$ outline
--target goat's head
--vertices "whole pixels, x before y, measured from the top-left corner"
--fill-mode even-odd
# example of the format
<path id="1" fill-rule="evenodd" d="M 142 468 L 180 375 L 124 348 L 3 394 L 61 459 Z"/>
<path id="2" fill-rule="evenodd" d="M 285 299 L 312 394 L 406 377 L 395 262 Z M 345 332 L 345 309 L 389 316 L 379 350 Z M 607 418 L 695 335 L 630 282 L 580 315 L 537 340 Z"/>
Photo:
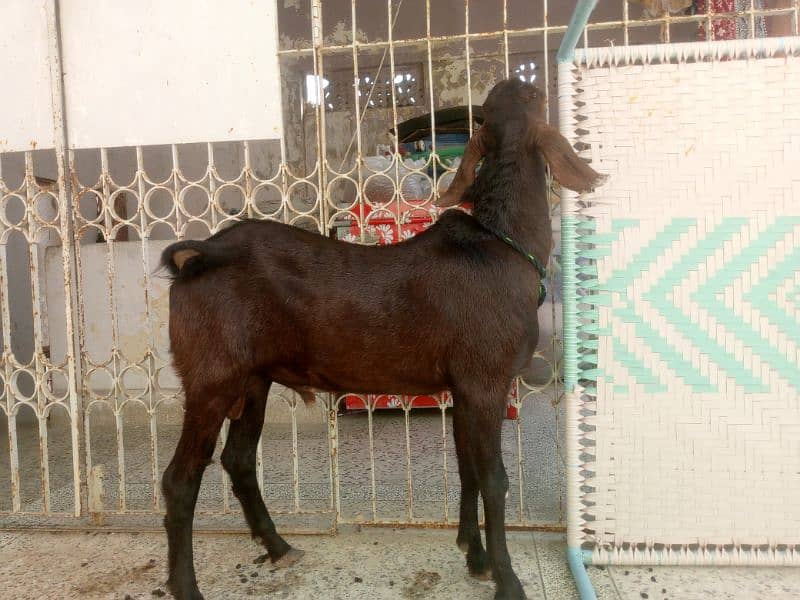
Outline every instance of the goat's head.
<path id="1" fill-rule="evenodd" d="M 465 192 L 474 180 L 476 166 L 489 149 L 498 144 L 516 143 L 520 152 L 540 152 L 550 168 L 554 178 L 563 186 L 577 192 L 590 191 L 605 178 L 593 170 L 584 160 L 577 156 L 567 140 L 545 120 L 546 96 L 535 86 L 515 78 L 501 81 L 492 88 L 483 105 L 484 123 L 474 134 L 466 148 L 459 167 L 450 186 L 436 204 L 442 207 L 454 206 L 462 201 Z"/>
<path id="2" fill-rule="evenodd" d="M 484 126 L 491 134 L 494 139 L 500 141 L 508 134 L 520 134 L 529 126 L 537 122 L 544 122 L 547 98 L 537 87 L 532 84 L 514 78 L 500 81 L 492 88 L 483 104 Z"/>

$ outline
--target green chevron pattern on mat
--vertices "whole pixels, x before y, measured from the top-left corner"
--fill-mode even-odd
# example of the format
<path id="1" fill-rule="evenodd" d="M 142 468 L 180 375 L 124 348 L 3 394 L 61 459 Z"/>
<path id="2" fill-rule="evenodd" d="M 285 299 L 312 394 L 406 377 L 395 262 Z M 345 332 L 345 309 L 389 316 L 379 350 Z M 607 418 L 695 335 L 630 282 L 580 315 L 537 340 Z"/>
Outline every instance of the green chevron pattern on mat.
<path id="1" fill-rule="evenodd" d="M 791 357 L 780 340 L 800 340 L 800 312 L 797 305 L 797 267 L 800 263 L 800 246 L 786 253 L 782 260 L 771 263 L 765 259 L 791 242 L 796 232 L 800 232 L 800 216 L 780 218 L 756 234 L 735 254 L 708 274 L 706 266 L 724 245 L 743 239 L 756 226 L 750 219 L 728 216 L 700 236 L 696 236 L 701 221 L 691 218 L 672 218 L 620 268 L 599 280 L 595 263 L 579 268 L 582 301 L 593 307 L 579 312 L 584 340 L 579 349 L 580 378 L 586 382 L 608 373 L 598 363 L 596 337 L 612 337 L 613 360 L 626 371 L 632 383 L 651 393 L 666 392 L 669 378 L 678 378 L 695 393 L 720 392 L 721 384 L 712 378 L 708 369 L 701 369 L 694 357 L 701 356 L 747 393 L 766 393 L 770 391 L 769 378 L 763 375 L 770 371 L 800 391 L 800 370 L 797 357 Z M 578 227 L 578 240 L 584 247 L 579 256 L 597 262 L 610 254 L 610 244 L 619 243 L 625 230 L 638 227 L 638 220 L 615 220 L 610 234 L 598 234 L 588 220 Z M 682 253 L 664 273 L 645 289 L 639 285 L 643 274 L 650 272 L 662 257 L 690 233 L 698 238 L 692 246 L 682 248 Z M 761 264 L 768 265 L 766 275 L 753 279 L 749 288 L 743 291 L 742 280 Z M 611 321 L 601 328 L 597 306 L 611 306 Z M 664 318 L 669 331 L 644 315 L 644 307 Z M 664 368 L 659 370 L 642 358 L 644 349 L 657 358 Z M 680 300 L 683 291 L 690 288 L 690 278 L 699 279 L 686 304 Z M 705 326 L 695 315 L 699 311 L 713 318 L 713 327 Z M 725 298 L 739 292 L 745 310 Z M 626 340 L 618 334 L 626 325 L 633 328 L 633 337 Z M 616 382 L 618 393 L 627 389 L 621 382 Z M 744 361 L 743 347 L 748 349 L 748 362 Z M 642 288 L 637 297 L 632 290 Z"/>

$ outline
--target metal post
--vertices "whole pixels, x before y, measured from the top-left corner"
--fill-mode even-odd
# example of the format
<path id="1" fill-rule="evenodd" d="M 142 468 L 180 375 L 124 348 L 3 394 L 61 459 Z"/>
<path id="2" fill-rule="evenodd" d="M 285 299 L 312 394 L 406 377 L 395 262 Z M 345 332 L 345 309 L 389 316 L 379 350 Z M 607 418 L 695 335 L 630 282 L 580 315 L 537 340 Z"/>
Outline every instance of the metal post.
<path id="1" fill-rule="evenodd" d="M 55 148 L 58 172 L 58 191 L 60 232 L 62 244 L 62 261 L 64 278 L 67 351 L 67 383 L 69 391 L 74 493 L 74 513 L 77 518 L 83 511 L 82 499 L 86 493 L 80 467 L 82 450 L 80 444 L 82 420 L 82 407 L 77 385 L 80 377 L 80 348 L 76 325 L 78 321 L 77 305 L 78 299 L 74 283 L 77 279 L 77 265 L 75 261 L 71 186 L 68 150 L 69 143 L 65 109 L 64 78 L 61 62 L 61 43 L 58 0 L 49 0 L 45 5 L 47 18 Z"/>

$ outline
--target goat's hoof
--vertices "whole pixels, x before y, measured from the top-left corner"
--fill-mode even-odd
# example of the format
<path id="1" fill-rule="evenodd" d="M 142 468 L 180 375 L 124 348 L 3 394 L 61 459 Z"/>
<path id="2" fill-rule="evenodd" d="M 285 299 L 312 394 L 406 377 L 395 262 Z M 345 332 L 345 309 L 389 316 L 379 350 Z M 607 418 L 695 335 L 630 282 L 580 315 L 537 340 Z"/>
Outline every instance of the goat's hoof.
<path id="1" fill-rule="evenodd" d="M 166 583 L 167 588 L 175 599 L 176 600 L 204 600 L 204 598 L 196 584 L 182 586 L 177 584 L 175 584 L 168 580 Z"/>
<path id="2" fill-rule="evenodd" d="M 297 562 L 302 558 L 305 553 L 304 551 L 296 548 L 292 548 L 277 560 L 273 562 L 273 566 L 280 568 L 285 568 L 290 566 Z"/>
<path id="3" fill-rule="evenodd" d="M 520 583 L 516 584 L 508 587 L 510 588 L 497 589 L 493 600 L 527 600 L 527 597 Z"/>
<path id="4" fill-rule="evenodd" d="M 470 548 L 473 544 L 479 547 L 482 547 L 481 540 L 479 532 L 471 533 L 459 531 L 456 541 L 456 544 L 461 551 L 465 554 L 469 553 Z"/>
<path id="5" fill-rule="evenodd" d="M 492 581 L 492 571 L 490 567 L 488 567 L 481 571 L 477 571 L 469 570 L 470 576 L 477 580 L 482 581 Z"/>
<path id="6" fill-rule="evenodd" d="M 492 569 L 486 553 L 482 548 L 468 553 L 466 562 L 468 571 L 471 577 L 484 581 L 490 581 L 492 578 Z"/>
<path id="7" fill-rule="evenodd" d="M 520 591 L 519 593 L 515 592 L 512 593 L 506 592 L 497 591 L 494 597 L 494 600 L 527 600 L 527 597 L 524 592 Z"/>

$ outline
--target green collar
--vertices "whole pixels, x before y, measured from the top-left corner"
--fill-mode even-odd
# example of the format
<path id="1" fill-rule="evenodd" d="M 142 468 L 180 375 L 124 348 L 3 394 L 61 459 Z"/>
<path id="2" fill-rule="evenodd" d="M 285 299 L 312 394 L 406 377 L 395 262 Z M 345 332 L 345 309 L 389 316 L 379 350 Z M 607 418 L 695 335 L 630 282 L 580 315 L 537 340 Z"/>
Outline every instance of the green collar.
<path id="1" fill-rule="evenodd" d="M 532 263 L 536 269 L 540 277 L 540 286 L 538 306 L 542 305 L 546 297 L 546 288 L 544 284 L 544 280 L 546 276 L 546 269 L 540 260 L 533 254 L 528 252 L 519 244 L 514 240 L 500 231 L 476 219 L 477 222 L 487 231 L 508 245 Z"/>

